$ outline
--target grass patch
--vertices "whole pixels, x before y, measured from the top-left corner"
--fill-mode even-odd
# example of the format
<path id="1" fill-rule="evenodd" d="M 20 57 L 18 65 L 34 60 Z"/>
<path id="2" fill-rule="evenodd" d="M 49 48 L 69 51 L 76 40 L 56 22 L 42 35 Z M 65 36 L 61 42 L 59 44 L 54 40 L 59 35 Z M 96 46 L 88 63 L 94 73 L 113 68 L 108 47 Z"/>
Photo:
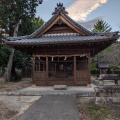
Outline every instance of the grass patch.
<path id="1" fill-rule="evenodd" d="M 87 108 L 89 113 L 92 118 L 92 120 L 103 120 L 107 115 L 108 117 L 109 112 L 109 108 L 106 106 L 101 105 L 97 105 L 93 102 L 89 102 L 91 103 L 88 103 Z"/>

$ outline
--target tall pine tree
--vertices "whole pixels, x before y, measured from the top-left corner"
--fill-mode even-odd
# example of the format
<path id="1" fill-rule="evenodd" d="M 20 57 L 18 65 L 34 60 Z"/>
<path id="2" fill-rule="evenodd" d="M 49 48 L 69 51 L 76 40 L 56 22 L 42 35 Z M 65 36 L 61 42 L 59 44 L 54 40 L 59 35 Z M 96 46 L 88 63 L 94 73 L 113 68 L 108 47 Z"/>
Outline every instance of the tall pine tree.
<path id="1" fill-rule="evenodd" d="M 106 22 L 102 20 L 98 20 L 98 22 L 94 24 L 93 30 L 91 31 L 96 32 L 110 32 L 111 30 L 110 24 L 109 26 L 107 22 L 106 24 Z"/>

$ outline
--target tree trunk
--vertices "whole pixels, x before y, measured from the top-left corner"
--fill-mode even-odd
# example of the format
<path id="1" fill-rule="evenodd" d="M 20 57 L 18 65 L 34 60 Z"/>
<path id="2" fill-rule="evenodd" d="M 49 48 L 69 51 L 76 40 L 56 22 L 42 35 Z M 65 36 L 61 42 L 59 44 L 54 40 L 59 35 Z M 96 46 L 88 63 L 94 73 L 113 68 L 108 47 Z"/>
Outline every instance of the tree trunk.
<path id="1" fill-rule="evenodd" d="M 15 48 L 14 50 L 12 47 L 11 52 L 7 66 L 6 70 L 5 71 L 4 76 L 5 82 L 10 82 L 11 76 L 11 72 L 13 61 L 14 54 Z"/>
<path id="2" fill-rule="evenodd" d="M 11 73 L 13 61 L 14 54 L 15 48 L 14 50 L 12 47 L 11 52 L 7 66 L 6 70 L 4 74 L 5 83 L 6 82 L 10 82 L 11 78 Z M 15 24 L 14 28 L 14 32 L 13 36 L 17 36 L 18 30 L 20 24 L 20 20 L 17 24 Z"/>

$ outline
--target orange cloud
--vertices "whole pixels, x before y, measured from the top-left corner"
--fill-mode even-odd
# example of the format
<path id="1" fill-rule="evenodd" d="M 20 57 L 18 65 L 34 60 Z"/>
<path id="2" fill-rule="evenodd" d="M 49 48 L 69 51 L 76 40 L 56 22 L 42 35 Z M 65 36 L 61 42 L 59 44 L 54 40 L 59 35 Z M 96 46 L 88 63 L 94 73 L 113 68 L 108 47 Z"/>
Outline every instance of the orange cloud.
<path id="1" fill-rule="evenodd" d="M 69 16 L 75 20 L 76 21 L 80 21 L 81 20 L 82 21 L 86 19 L 87 15 L 91 13 L 91 12 L 95 10 L 100 6 L 103 4 L 107 3 L 108 0 L 76 0 L 72 5 L 67 8 L 67 10 L 69 14 Z"/>

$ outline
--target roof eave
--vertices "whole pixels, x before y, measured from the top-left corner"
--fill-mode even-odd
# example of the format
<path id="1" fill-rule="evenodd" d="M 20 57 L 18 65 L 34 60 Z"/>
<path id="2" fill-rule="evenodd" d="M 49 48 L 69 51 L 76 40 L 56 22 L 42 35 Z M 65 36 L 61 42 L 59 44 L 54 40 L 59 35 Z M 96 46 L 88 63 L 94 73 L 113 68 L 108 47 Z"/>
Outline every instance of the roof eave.
<path id="1" fill-rule="evenodd" d="M 55 45 L 59 44 L 57 45 L 66 44 L 84 44 L 88 43 L 86 44 L 93 43 L 104 42 L 108 42 L 106 41 L 110 42 L 114 42 L 118 39 L 114 38 L 108 38 L 104 39 L 100 40 L 102 39 L 95 40 L 97 39 L 91 40 L 77 41 L 63 41 L 59 42 L 61 41 L 57 42 L 53 41 L 54 42 L 45 42 L 47 43 L 43 42 L 44 43 L 40 42 L 42 43 L 37 42 L 33 43 L 35 42 L 27 43 L 20 43 L 8 41 L 4 42 L 8 45 L 15 46 L 39 46 L 43 45 L 41 46 L 46 45 Z"/>

